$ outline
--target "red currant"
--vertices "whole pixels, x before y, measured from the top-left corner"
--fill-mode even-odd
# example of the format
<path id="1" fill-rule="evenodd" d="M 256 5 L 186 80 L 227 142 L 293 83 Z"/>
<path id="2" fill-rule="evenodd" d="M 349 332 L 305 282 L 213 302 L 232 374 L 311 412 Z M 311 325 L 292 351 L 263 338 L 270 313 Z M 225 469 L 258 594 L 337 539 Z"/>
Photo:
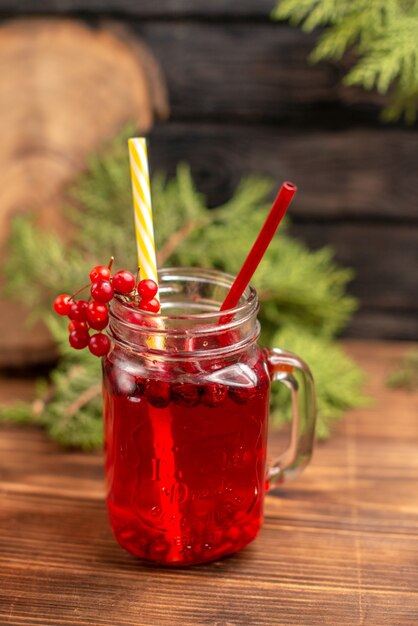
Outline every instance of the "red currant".
<path id="1" fill-rule="evenodd" d="M 154 313 L 158 313 L 160 309 L 160 305 L 159 301 L 155 298 L 153 298 L 149 300 L 141 300 L 138 305 L 140 309 L 146 311 Z"/>
<path id="2" fill-rule="evenodd" d="M 105 328 L 108 323 L 109 318 L 107 306 L 101 303 L 92 301 L 88 304 L 87 317 L 89 324 L 92 328 L 98 329 Z M 101 328 L 96 328 L 98 323 Z"/>
<path id="3" fill-rule="evenodd" d="M 164 408 L 168 406 L 170 402 L 171 396 L 171 386 L 169 382 L 151 379 L 146 381 L 145 393 L 147 401 L 153 406 L 159 408 Z"/>
<path id="4" fill-rule="evenodd" d="M 80 321 L 74 320 L 69 323 L 68 329 L 70 333 L 74 330 L 84 330 L 88 332 L 88 327 L 89 329 L 87 322 L 83 321 Z"/>
<path id="5" fill-rule="evenodd" d="M 90 352 L 94 355 L 99 357 L 107 354 L 110 348 L 110 341 L 106 334 L 100 333 L 96 333 L 90 337 L 89 344 L 88 344 Z"/>
<path id="6" fill-rule="evenodd" d="M 158 287 L 155 281 L 151 279 L 142 279 L 138 284 L 138 292 L 141 297 L 145 300 L 149 300 L 153 299 L 156 295 L 158 291 Z"/>
<path id="7" fill-rule="evenodd" d="M 108 325 L 108 320 L 104 320 L 100 321 L 101 320 L 97 320 L 93 322 L 89 322 L 89 324 L 92 329 L 100 331 L 105 329 Z"/>
<path id="8" fill-rule="evenodd" d="M 251 387 L 229 387 L 229 393 L 230 397 L 238 404 L 244 404 L 248 401 L 252 399 L 255 395 L 257 391 L 257 387 L 253 386 Z"/>
<path id="9" fill-rule="evenodd" d="M 56 313 L 64 316 L 68 315 L 69 309 L 71 304 L 70 300 L 71 296 L 67 294 L 61 294 L 55 298 L 53 306 Z"/>
<path id="10" fill-rule="evenodd" d="M 82 349 L 86 347 L 89 343 L 89 334 L 87 330 L 81 329 L 75 329 L 70 332 L 69 338 L 69 342 L 72 347 L 76 349 Z"/>
<path id="11" fill-rule="evenodd" d="M 120 293 L 124 294 L 128 294 L 134 289 L 136 281 L 134 275 L 130 272 L 126 270 L 120 270 L 113 275 L 112 283 L 115 290 Z"/>
<path id="12" fill-rule="evenodd" d="M 196 384 L 188 383 L 175 383 L 172 387 L 172 393 L 173 399 L 175 404 L 182 406 L 189 406 L 191 407 L 197 405 L 199 401 L 199 397 L 200 389 Z"/>
<path id="13" fill-rule="evenodd" d="M 210 407 L 214 407 L 218 405 L 226 398 L 228 391 L 227 387 L 221 384 L 209 383 L 204 386 L 201 398 L 203 404 Z"/>
<path id="14" fill-rule="evenodd" d="M 100 266 L 95 266 L 91 271 L 89 275 L 92 283 L 101 280 L 109 280 L 111 275 L 111 273 L 109 268 L 105 266 L 99 265 Z"/>
<path id="15" fill-rule="evenodd" d="M 165 561 L 165 557 L 169 551 L 171 547 L 170 543 L 164 539 L 156 539 L 151 542 L 149 548 L 149 554 L 151 559 L 157 560 L 161 560 Z"/>
<path id="16" fill-rule="evenodd" d="M 79 299 L 81 300 L 73 300 L 71 304 L 69 309 L 68 316 L 71 320 L 82 321 L 87 321 L 87 309 L 88 305 L 87 301 Z"/>
<path id="17" fill-rule="evenodd" d="M 91 287 L 91 294 L 94 299 L 98 302 L 102 303 L 106 303 L 112 299 L 114 294 L 114 290 L 112 285 L 110 281 L 106 280 L 100 280 L 93 283 Z"/>

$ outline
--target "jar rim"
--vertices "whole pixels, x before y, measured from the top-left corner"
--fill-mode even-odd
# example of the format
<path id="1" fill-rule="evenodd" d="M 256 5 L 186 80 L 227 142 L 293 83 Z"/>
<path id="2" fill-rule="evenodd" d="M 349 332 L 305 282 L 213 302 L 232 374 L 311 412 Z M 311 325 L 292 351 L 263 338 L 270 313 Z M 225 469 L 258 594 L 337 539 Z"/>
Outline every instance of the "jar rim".
<path id="1" fill-rule="evenodd" d="M 159 329 L 153 328 L 151 332 L 168 332 L 164 328 L 165 322 L 186 321 L 203 322 L 206 327 L 205 332 L 209 331 L 207 325 L 213 322 L 219 329 L 230 324 L 234 325 L 238 322 L 237 317 L 241 319 L 257 312 L 259 307 L 258 299 L 256 290 L 249 284 L 244 291 L 237 306 L 230 309 L 211 311 L 202 313 L 172 314 L 157 314 L 142 310 L 138 310 L 145 321 L 143 325 L 133 324 L 137 329 L 142 327 L 149 332 L 151 330 L 146 321 L 158 319 L 162 325 Z M 163 295 L 168 289 L 170 282 L 177 279 L 190 281 L 197 280 L 220 284 L 226 288 L 230 288 L 235 280 L 235 275 L 220 270 L 194 267 L 174 267 L 170 268 L 163 268 L 158 271 L 159 283 L 159 294 Z M 132 311 L 132 307 L 124 300 L 123 296 L 117 296 L 118 308 L 127 313 Z M 125 320 L 121 320 L 119 316 L 115 316 L 125 324 L 132 325 Z M 175 330 L 171 328 L 169 332 Z"/>

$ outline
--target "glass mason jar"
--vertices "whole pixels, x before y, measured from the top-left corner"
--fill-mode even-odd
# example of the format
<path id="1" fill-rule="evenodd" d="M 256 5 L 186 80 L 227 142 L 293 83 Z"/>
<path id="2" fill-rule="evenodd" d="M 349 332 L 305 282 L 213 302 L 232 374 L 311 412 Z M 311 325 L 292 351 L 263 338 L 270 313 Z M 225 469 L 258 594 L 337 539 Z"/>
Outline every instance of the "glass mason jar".
<path id="1" fill-rule="evenodd" d="M 260 328 L 257 318 L 259 305 L 255 289 L 248 287 L 236 308 L 220 313 L 219 309 L 233 281 L 233 276 L 214 270 L 179 268 L 159 272 L 161 317 L 134 309 L 121 298 L 113 300 L 110 306 L 109 332 L 113 346 L 103 361 L 107 504 L 114 536 L 123 547 L 140 558 L 167 565 L 184 565 L 208 562 L 239 550 L 255 538 L 262 524 L 264 494 L 269 485 L 295 475 L 309 462 L 314 438 L 315 404 L 312 376 L 307 366 L 296 355 L 278 350 L 267 350 L 257 344 Z M 266 468 L 266 455 L 270 384 L 277 380 L 291 389 L 293 419 L 289 449 Z"/>

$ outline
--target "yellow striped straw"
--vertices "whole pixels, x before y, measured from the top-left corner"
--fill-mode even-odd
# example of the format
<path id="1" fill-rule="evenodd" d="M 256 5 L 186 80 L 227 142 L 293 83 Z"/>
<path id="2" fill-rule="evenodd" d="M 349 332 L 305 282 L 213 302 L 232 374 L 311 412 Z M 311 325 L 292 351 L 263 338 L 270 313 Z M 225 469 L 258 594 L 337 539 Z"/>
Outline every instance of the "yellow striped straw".
<path id="1" fill-rule="evenodd" d="M 138 263 L 141 279 L 152 279 L 158 284 L 152 210 L 150 184 L 147 149 L 145 138 L 141 137 L 128 139 L 133 199 Z"/>

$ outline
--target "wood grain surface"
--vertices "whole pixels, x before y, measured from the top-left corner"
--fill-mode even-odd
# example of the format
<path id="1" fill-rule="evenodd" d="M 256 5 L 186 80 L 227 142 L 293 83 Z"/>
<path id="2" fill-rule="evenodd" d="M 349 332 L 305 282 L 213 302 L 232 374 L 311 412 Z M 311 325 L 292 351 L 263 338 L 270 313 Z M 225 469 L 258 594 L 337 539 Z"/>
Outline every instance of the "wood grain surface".
<path id="1" fill-rule="evenodd" d="M 338 220 L 380 223 L 384 222 L 418 224 L 418 213 L 415 200 L 418 193 L 418 178 L 416 174 L 416 157 L 418 149 L 418 133 L 404 129 L 380 129 L 354 127 L 346 130 L 314 130 L 303 132 L 296 128 L 220 123 L 203 123 L 173 122 L 169 124 L 157 124 L 150 133 L 150 157 L 153 170 L 160 169 L 173 173 L 178 163 L 183 161 L 189 163 L 200 190 L 207 196 L 210 205 L 220 204 L 230 197 L 243 175 L 265 175 L 274 181 L 293 180 L 300 188 L 291 209 L 292 221 L 328 222 Z"/>
<path id="2" fill-rule="evenodd" d="M 197 21 L 172 23 L 160 21 L 132 21 L 131 28 L 154 52 L 166 73 L 173 119 L 199 119 L 229 118 L 233 122 L 244 119 L 251 122 L 279 121 L 285 118 L 297 119 L 319 110 L 322 105 L 336 102 L 339 98 L 339 70 L 329 62 L 310 66 L 306 60 L 315 42 L 315 36 L 303 34 L 297 29 L 270 21 L 265 23 L 231 23 L 220 25 L 209 21 L 203 22 Z"/>
<path id="3" fill-rule="evenodd" d="M 356 274 L 350 290 L 361 299 L 363 308 L 377 307 L 381 310 L 405 312 L 409 311 L 418 317 L 418 300 L 417 275 L 413 268 L 418 268 L 418 229 L 414 229 L 407 225 L 374 224 L 350 223 L 346 221 L 332 224 L 295 224 L 291 230 L 312 248 L 319 248 L 332 242 L 338 260 L 353 267 Z"/>
<path id="4" fill-rule="evenodd" d="M 36 429 L 3 427 L 0 432 L 0 623 L 12 625 L 181 626 L 324 626 L 414 626 L 418 616 L 418 395 L 386 389 L 383 380 L 405 350 L 405 345 L 356 343 L 349 345 L 349 351 L 369 372 L 368 390 L 376 397 L 373 407 L 350 412 L 330 441 L 317 447 L 313 463 L 301 478 L 266 497 L 264 528 L 255 542 L 241 553 L 216 563 L 187 569 L 171 570 L 145 566 L 119 548 L 110 534 L 103 499 L 102 456 L 62 451 Z M 30 393 L 29 383 L 4 381 L 0 388 L 2 399 Z"/>

